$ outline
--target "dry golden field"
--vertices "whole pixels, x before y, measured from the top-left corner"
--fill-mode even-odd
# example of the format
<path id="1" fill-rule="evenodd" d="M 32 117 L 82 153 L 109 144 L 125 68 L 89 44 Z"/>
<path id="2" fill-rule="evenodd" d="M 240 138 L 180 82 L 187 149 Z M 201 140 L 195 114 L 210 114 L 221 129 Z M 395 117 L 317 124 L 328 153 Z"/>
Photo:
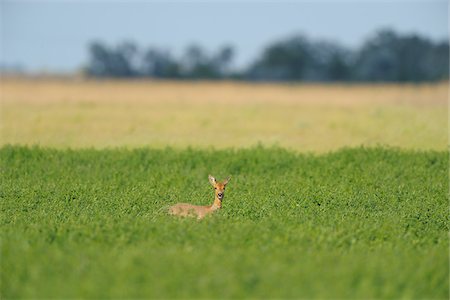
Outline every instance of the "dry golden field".
<path id="1" fill-rule="evenodd" d="M 275 145 L 299 151 L 309 151 L 324 152 L 346 146 L 365 146 L 384 145 L 412 149 L 446 149 L 448 138 L 447 132 L 448 116 L 447 111 L 448 83 L 413 85 L 329 85 L 307 84 L 256 84 L 223 82 L 106 81 L 63 79 L 25 79 L 3 78 L 1 84 L 1 145 L 10 144 L 37 145 L 64 148 L 94 147 L 98 148 L 122 146 L 129 147 L 147 146 L 156 147 L 172 146 L 177 147 L 211 147 L 216 148 L 247 147 L 259 144 L 270 146 Z"/>

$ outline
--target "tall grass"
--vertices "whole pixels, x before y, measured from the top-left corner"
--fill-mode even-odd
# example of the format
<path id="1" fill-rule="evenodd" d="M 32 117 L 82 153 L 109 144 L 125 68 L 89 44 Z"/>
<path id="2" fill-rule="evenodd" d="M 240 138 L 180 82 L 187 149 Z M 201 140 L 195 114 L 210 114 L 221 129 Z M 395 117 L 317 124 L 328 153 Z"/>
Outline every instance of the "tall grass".
<path id="1" fill-rule="evenodd" d="M 288 298 L 447 298 L 449 293 L 448 248 L 448 152 L 419 152 L 377 148 L 346 149 L 324 155 L 299 154 L 279 149 L 254 148 L 245 150 L 180 150 L 166 149 L 66 150 L 5 146 L 1 150 L 1 293 L 3 298 L 145 298 L 198 298 L 225 297 Z M 165 207 L 178 201 L 204 205 L 212 202 L 213 193 L 207 179 L 208 172 L 218 177 L 233 176 L 227 188 L 222 210 L 202 220 L 176 218 L 166 215 Z"/>

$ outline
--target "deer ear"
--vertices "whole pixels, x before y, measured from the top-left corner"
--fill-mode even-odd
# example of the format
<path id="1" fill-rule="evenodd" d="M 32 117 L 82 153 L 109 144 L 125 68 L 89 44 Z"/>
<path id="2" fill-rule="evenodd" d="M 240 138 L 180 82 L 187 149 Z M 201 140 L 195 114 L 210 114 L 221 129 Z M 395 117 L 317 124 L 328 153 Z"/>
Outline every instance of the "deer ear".
<path id="1" fill-rule="evenodd" d="M 225 178 L 225 181 L 222 183 L 225 185 L 228 183 L 231 178 L 231 176 L 228 176 L 226 180 Z"/>
<path id="2" fill-rule="evenodd" d="M 208 174 L 209 183 L 210 181 L 211 185 L 215 186 L 216 184 L 216 180 L 213 176 L 209 175 Z"/>

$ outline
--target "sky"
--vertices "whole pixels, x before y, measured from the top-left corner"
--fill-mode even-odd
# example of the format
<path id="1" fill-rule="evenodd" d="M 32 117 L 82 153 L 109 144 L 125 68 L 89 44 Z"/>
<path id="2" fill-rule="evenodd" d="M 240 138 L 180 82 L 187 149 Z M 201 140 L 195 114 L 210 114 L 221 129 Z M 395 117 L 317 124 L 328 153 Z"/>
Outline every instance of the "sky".
<path id="1" fill-rule="evenodd" d="M 87 47 L 90 41 L 100 40 L 112 46 L 126 40 L 135 42 L 140 47 L 156 46 L 168 49 L 175 55 L 180 55 L 186 46 L 196 43 L 202 45 L 208 52 L 230 43 L 236 48 L 235 67 L 242 67 L 256 58 L 263 48 L 271 42 L 299 33 L 304 34 L 314 40 L 331 40 L 351 48 L 357 48 L 378 29 L 391 28 L 401 33 L 417 33 L 437 41 L 448 39 L 448 17 L 449 9 L 447 0 L 378 0 L 342 1 L 336 0 L 320 1 L 259 1 L 255 0 L 237 1 L 95 1 L 40 1 L 0 0 L 0 65 L 5 66 L 19 65 L 31 72 L 73 72 L 89 61 Z"/>

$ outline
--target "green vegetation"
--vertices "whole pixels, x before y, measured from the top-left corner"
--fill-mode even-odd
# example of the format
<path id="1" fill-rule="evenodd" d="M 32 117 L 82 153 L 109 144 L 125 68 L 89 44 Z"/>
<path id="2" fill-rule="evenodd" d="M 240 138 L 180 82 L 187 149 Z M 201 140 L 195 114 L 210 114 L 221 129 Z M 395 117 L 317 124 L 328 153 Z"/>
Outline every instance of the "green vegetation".
<path id="1" fill-rule="evenodd" d="M 65 150 L 4 146 L 1 150 L 1 282 L 2 298 L 106 298 L 180 297 L 187 298 L 209 297 L 344 298 L 447 298 L 449 293 L 448 248 L 448 152 L 417 152 L 378 148 L 345 149 L 324 155 L 299 154 L 279 149 L 254 148 L 245 150 L 179 150 L 167 149 Z M 208 172 L 218 177 L 233 176 L 226 193 L 222 210 L 202 220 L 176 218 L 166 215 L 165 207 L 178 202 L 209 204 L 214 195 L 207 179 Z"/>

